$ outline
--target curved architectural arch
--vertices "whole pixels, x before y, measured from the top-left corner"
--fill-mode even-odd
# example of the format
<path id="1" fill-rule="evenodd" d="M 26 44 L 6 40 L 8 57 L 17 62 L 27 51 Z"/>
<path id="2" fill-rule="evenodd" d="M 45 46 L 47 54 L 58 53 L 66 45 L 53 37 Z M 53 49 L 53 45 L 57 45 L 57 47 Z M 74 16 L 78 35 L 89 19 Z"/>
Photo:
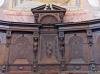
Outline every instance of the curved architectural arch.
<path id="1" fill-rule="evenodd" d="M 17 38 L 14 45 L 11 45 L 10 52 L 9 63 L 12 64 L 19 64 L 20 61 L 20 63 L 20 64 L 31 64 L 33 63 L 33 50 L 31 46 L 29 45 L 31 45 L 28 39 L 28 38 L 22 36 L 18 38 Z M 22 63 L 21 62 L 25 62 L 23 63 Z"/>
<path id="2" fill-rule="evenodd" d="M 47 24 L 53 22 L 51 23 L 55 23 L 59 22 L 56 16 L 52 15 L 46 15 L 42 17 L 41 18 L 39 22 L 44 23 L 42 24 Z M 49 22 L 48 20 L 49 18 Z"/>

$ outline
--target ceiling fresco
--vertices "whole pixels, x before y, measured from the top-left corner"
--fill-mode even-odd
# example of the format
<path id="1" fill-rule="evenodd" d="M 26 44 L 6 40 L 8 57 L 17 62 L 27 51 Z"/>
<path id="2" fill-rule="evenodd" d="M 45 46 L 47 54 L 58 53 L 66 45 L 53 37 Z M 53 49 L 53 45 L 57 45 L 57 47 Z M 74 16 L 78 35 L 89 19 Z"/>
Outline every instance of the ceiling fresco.
<path id="1" fill-rule="evenodd" d="M 66 13 L 64 19 L 65 22 L 73 22 L 82 21 L 94 19 L 100 18 L 100 0 L 0 0 L 0 20 L 4 20 L 11 21 L 20 22 L 18 21 L 23 22 L 34 22 L 33 20 L 33 16 L 30 10 L 32 8 L 34 8 L 40 6 L 44 4 L 53 4 L 66 8 Z"/>
<path id="2" fill-rule="evenodd" d="M 64 1 L 60 0 L 12 0 L 14 1 L 10 0 L 10 1 L 9 9 L 13 9 L 17 10 L 15 9 L 22 10 L 26 10 L 24 11 L 29 10 L 31 9 L 29 8 L 33 8 L 44 4 L 54 4 L 67 8 L 65 9 L 69 8 L 67 9 L 72 9 L 77 10 L 75 9 L 80 9 L 82 5 L 82 0 L 62 0 Z"/>
<path id="3" fill-rule="evenodd" d="M 4 9 L 15 10 L 24 10 L 22 11 L 30 10 L 30 8 L 32 8 L 45 4 L 54 4 L 67 8 L 65 9 L 76 10 L 78 9 L 78 10 L 82 8 L 83 1 L 82 3 L 83 0 L 0 0 L 0 9 Z"/>

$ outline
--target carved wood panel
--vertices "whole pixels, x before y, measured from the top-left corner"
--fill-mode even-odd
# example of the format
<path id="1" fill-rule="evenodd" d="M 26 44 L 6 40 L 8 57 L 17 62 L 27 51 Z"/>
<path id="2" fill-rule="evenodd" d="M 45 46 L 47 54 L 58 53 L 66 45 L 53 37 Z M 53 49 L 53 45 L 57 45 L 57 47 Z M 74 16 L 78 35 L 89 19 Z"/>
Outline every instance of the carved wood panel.
<path id="1" fill-rule="evenodd" d="M 67 73 L 70 74 L 89 74 L 87 73 Z"/>
<path id="2" fill-rule="evenodd" d="M 71 32 L 71 33 L 67 33 L 67 34 L 65 34 L 65 50 L 66 52 L 65 52 L 65 55 L 66 55 L 66 61 L 69 63 L 71 62 L 72 59 L 72 55 L 74 55 L 72 54 L 72 50 L 76 47 L 76 50 L 79 49 L 79 51 L 78 51 L 79 53 L 82 53 L 81 55 L 83 55 L 81 56 L 84 62 L 84 63 L 89 63 L 91 59 L 91 51 L 88 44 L 88 46 L 87 33 L 83 32 L 82 33 L 76 32 L 76 33 L 73 33 Z M 82 39 L 83 42 L 79 42 L 79 45 L 76 45 L 77 42 L 77 40 L 79 41 L 82 41 L 80 39 Z M 70 42 L 74 40 L 76 42 L 75 45 L 73 44 L 73 42 Z M 75 38 L 78 38 L 78 39 L 75 39 L 73 38 L 74 37 L 74 34 L 76 34 L 76 37 Z M 75 56 L 73 56 L 74 58 Z M 79 63 L 79 61 L 77 63 Z M 75 47 L 72 46 L 75 46 Z M 79 36 L 77 37 L 77 36 Z M 80 43 L 82 43 L 80 44 Z M 78 48 L 77 48 L 78 47 Z M 76 51 L 77 52 L 77 51 Z M 80 52 L 79 51 L 80 51 Z M 78 55 L 79 56 L 79 55 Z M 76 56 L 77 57 L 77 56 Z M 81 64 L 82 64 L 82 63 Z"/>
<path id="3" fill-rule="evenodd" d="M 59 66 L 55 65 L 50 65 L 52 66 L 48 65 L 43 66 L 39 67 L 40 71 L 39 69 L 39 74 L 59 74 L 60 73 Z"/>
<path id="4" fill-rule="evenodd" d="M 77 36 L 76 34 L 70 38 L 69 42 L 69 46 L 71 49 L 71 60 L 75 60 L 76 59 L 81 61 L 82 58 L 83 60 L 83 39 L 79 36 Z"/>
<path id="5" fill-rule="evenodd" d="M 33 74 L 31 72 L 25 71 L 21 71 L 13 72 L 13 71 L 9 73 L 11 74 Z"/>
<path id="6" fill-rule="evenodd" d="M 59 63 L 60 55 L 59 56 L 58 42 L 58 38 L 57 34 L 41 34 L 40 37 L 41 35 L 40 40 L 40 44 L 39 57 L 39 63 L 46 64 L 54 64 Z"/>
<path id="7" fill-rule="evenodd" d="M 32 35 L 22 34 L 13 34 L 12 37 L 11 42 L 12 40 L 9 51 L 9 56 L 8 60 L 9 62 L 8 63 L 10 64 L 9 69 L 9 73 L 12 74 L 31 74 L 32 72 L 32 68 L 31 64 L 33 64 L 34 57 L 33 52 L 33 44 L 32 46 L 33 40 Z"/>
<path id="8" fill-rule="evenodd" d="M 80 71 L 82 72 L 76 71 L 67 71 L 60 73 L 63 74 L 88 74 L 88 71 Z"/>
<path id="9" fill-rule="evenodd" d="M 98 49 L 94 50 L 95 57 L 94 55 L 96 63 L 98 63 L 99 65 L 100 59 L 100 41 L 99 43 L 100 39 L 100 35 L 98 35 L 97 37 L 97 41 L 96 44 L 97 48 Z"/>
<path id="10" fill-rule="evenodd" d="M 100 62 L 100 31 L 95 31 L 93 34 L 93 40 L 95 49 L 94 47 L 93 52 L 92 54 L 94 55 L 95 62 L 99 64 Z M 100 68 L 98 68 L 99 69 L 100 71 Z"/>
<path id="11" fill-rule="evenodd" d="M 7 61 L 7 57 L 8 51 L 6 47 L 6 34 L 2 32 L 0 32 L 0 65 L 5 64 Z"/>
<path id="12" fill-rule="evenodd" d="M 43 73 L 39 73 L 42 74 L 58 74 L 58 72 L 45 72 Z"/>
<path id="13" fill-rule="evenodd" d="M 48 24 L 60 23 L 61 21 L 59 17 L 59 14 L 55 13 L 57 14 L 53 13 L 47 13 L 43 14 L 40 14 L 40 16 L 38 20 L 38 22 L 43 24 L 47 24 L 50 25 Z"/>
<path id="14" fill-rule="evenodd" d="M 9 63 L 12 64 L 21 64 L 21 61 L 23 61 L 22 64 L 32 64 L 33 60 L 33 51 L 32 46 L 27 37 L 26 37 L 22 35 L 23 36 L 21 36 L 15 40 L 17 41 L 13 42 L 15 43 L 11 45 L 10 52 Z"/>

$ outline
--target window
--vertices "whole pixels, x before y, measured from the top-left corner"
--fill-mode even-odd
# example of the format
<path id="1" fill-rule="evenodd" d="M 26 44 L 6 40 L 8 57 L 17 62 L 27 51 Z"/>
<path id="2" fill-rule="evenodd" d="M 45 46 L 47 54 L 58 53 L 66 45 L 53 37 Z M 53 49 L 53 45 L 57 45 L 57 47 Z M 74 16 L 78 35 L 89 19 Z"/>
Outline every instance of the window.
<path id="1" fill-rule="evenodd" d="M 0 0 L 0 7 L 4 4 L 4 0 Z"/>
<path id="2" fill-rule="evenodd" d="M 93 7 L 99 7 L 100 5 L 99 0 L 88 0 L 89 4 Z"/>

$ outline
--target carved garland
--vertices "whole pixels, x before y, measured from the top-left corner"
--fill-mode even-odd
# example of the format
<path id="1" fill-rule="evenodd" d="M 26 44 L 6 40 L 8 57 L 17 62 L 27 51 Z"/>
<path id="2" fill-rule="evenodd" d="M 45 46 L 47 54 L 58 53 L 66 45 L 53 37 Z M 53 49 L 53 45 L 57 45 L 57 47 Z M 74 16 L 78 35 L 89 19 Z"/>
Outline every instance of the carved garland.
<path id="1" fill-rule="evenodd" d="M 34 58 L 33 67 L 33 71 L 36 72 L 38 71 L 38 63 L 37 59 L 38 55 L 37 57 L 38 53 L 38 45 L 39 37 L 39 33 L 38 32 L 34 32 L 33 35 L 33 50 Z"/>
<path id="2" fill-rule="evenodd" d="M 65 41 L 64 43 L 65 39 L 64 41 L 65 37 L 64 39 L 65 35 L 64 37 L 64 32 L 59 32 L 59 46 L 61 47 L 59 47 L 61 55 L 61 71 L 64 71 L 65 69 Z"/>

